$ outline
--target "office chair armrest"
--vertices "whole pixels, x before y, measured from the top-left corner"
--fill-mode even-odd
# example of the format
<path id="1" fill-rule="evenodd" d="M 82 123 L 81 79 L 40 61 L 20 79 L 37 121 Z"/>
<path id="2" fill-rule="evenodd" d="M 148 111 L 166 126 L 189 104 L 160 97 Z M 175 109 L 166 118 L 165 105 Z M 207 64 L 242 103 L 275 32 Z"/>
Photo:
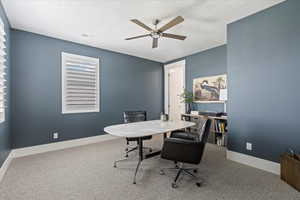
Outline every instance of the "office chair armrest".
<path id="1" fill-rule="evenodd" d="M 204 152 L 199 152 L 205 144 L 201 142 L 176 138 L 166 138 L 164 142 L 163 148 L 161 153 L 161 157 L 165 159 L 180 162 L 194 164 L 199 164 L 201 160 L 202 154 Z"/>

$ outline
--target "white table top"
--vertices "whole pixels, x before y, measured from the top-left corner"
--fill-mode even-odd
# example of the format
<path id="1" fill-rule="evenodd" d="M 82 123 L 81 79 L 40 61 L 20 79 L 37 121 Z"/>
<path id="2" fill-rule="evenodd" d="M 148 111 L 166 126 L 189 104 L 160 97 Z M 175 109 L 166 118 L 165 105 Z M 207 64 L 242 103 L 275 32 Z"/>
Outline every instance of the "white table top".
<path id="1" fill-rule="evenodd" d="M 195 125 L 196 124 L 192 122 L 182 121 L 168 121 L 155 120 L 151 121 L 146 121 L 133 123 L 114 125 L 103 128 L 105 132 L 115 136 L 124 137 L 140 137 L 147 136 L 164 133 L 172 131 L 190 127 Z"/>

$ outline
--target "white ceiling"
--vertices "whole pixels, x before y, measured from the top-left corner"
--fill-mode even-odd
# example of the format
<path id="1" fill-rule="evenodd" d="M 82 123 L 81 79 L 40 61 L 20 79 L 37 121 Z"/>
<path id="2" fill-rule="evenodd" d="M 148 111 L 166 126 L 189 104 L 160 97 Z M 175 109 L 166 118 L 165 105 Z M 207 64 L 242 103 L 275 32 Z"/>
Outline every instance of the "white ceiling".
<path id="1" fill-rule="evenodd" d="M 201 51 L 227 43 L 226 42 L 226 24 L 242 18 L 284 1 L 285 0 L 2 0 L 3 5 L 7 13 L 10 23 L 13 28 L 27 31 L 88 45 L 136 56 L 161 62 L 165 62 Z M 151 27 L 152 20 L 159 19 L 162 21 L 159 27 L 166 23 L 170 20 L 179 15 L 185 18 L 185 22 L 165 32 L 186 35 L 187 39 L 185 41 L 163 38 L 159 39 L 159 46 L 156 50 L 151 48 L 151 38 L 144 38 L 128 41 L 124 40 L 125 38 L 148 33 L 145 30 L 129 21 L 135 18 L 140 20 Z M 82 34 L 88 34 L 90 37 L 83 37 Z"/>

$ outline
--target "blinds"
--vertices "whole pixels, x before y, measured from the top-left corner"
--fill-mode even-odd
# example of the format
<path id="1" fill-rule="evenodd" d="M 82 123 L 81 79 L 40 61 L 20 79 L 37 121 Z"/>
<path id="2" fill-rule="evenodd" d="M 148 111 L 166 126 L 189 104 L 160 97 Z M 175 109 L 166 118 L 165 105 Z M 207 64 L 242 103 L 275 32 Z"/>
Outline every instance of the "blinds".
<path id="1" fill-rule="evenodd" d="M 5 53 L 6 46 L 5 31 L 3 22 L 0 19 L 0 122 L 6 121 L 5 120 L 5 116 L 6 90 L 6 65 L 5 67 L 6 61 L 6 51 Z"/>
<path id="2" fill-rule="evenodd" d="M 99 59 L 71 54 L 66 53 L 62 53 L 62 113 L 72 113 L 95 112 L 99 112 L 100 102 L 99 93 Z"/>

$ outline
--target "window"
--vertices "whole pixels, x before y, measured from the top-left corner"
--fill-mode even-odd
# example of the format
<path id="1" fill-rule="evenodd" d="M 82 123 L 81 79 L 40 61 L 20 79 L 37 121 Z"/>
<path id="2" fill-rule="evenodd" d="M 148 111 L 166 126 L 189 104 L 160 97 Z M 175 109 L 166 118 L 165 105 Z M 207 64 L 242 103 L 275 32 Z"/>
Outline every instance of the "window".
<path id="1" fill-rule="evenodd" d="M 99 58 L 94 58 L 65 53 L 63 51 L 62 56 L 62 113 L 77 113 L 96 112 L 100 111 L 99 107 L 100 103 L 99 92 Z"/>
<path id="2" fill-rule="evenodd" d="M 5 41 L 6 43 L 5 34 L 6 36 L 3 22 L 2 22 L 0 18 L 0 122 L 4 122 L 5 120 L 5 115 L 6 91 L 6 71 L 5 73 L 6 67 L 5 65 L 6 61 L 6 51 L 5 53 L 6 46 Z"/>

